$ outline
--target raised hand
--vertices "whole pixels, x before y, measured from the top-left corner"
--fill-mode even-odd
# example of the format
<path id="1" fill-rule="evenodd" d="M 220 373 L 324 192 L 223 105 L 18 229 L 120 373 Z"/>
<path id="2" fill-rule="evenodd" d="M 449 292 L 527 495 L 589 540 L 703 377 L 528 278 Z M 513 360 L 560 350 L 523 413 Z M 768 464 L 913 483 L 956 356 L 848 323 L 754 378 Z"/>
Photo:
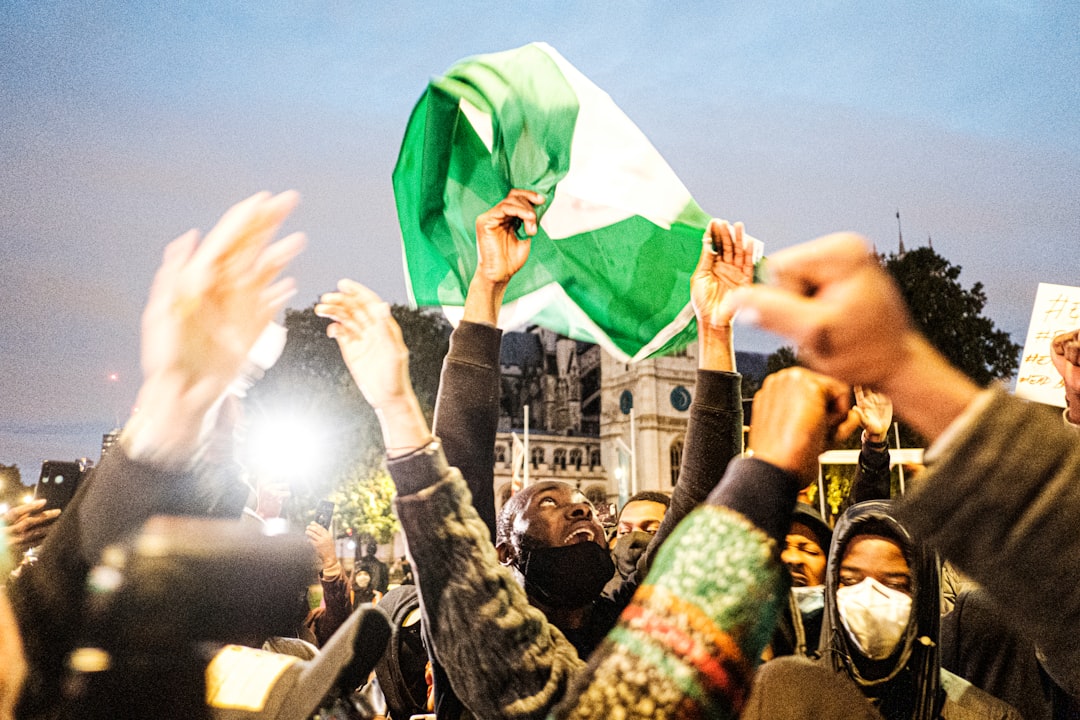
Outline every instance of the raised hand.
<path id="1" fill-rule="evenodd" d="M 335 545 L 333 537 L 327 529 L 317 523 L 311 521 L 305 529 L 305 534 L 320 559 L 324 570 L 333 566 L 338 563 Z"/>
<path id="2" fill-rule="evenodd" d="M 751 284 L 753 276 L 753 251 L 744 237 L 744 226 L 740 221 L 733 226 L 729 223 L 714 219 L 710 223 L 703 238 L 703 246 L 698 265 L 691 278 L 691 299 L 700 328 L 730 327 L 735 310 L 734 305 L 727 301 L 729 294 L 738 287 Z"/>
<path id="3" fill-rule="evenodd" d="M 467 294 L 464 310 L 464 320 L 497 325 L 498 312 L 509 281 L 524 265 L 529 255 L 532 237 L 539 230 L 535 206 L 543 203 L 544 197 L 538 193 L 513 188 L 503 200 L 477 218 L 476 229 L 478 257 L 476 270 Z M 519 239 L 516 230 L 521 226 L 528 237 L 524 240 Z"/>
<path id="4" fill-rule="evenodd" d="M 398 325 L 391 315 L 389 306 L 368 288 L 352 280 L 344 279 L 338 283 L 338 291 L 324 294 L 315 308 L 316 315 L 334 320 L 327 328 L 327 335 L 336 340 L 344 360 L 355 382 L 379 416 L 388 453 L 392 455 L 424 445 L 431 437 L 411 384 L 408 367 L 408 352 Z"/>
<path id="5" fill-rule="evenodd" d="M 476 231 L 478 250 L 478 264 L 476 273 L 491 283 L 507 283 L 524 264 L 528 257 L 532 238 L 538 232 L 538 223 L 535 206 L 543 203 L 543 196 L 534 192 L 513 188 L 505 198 L 492 208 L 478 217 L 476 223 Z M 520 240 L 515 232 L 520 225 L 529 239 Z"/>
<path id="6" fill-rule="evenodd" d="M 20 555 L 30 548 L 40 544 L 46 537 L 52 525 L 61 513 L 61 509 L 53 509 L 45 510 L 46 500 L 41 498 L 9 508 L 3 516 L 8 547 Z"/>
<path id="7" fill-rule="evenodd" d="M 1055 367 L 1064 380 L 1069 418 L 1074 424 L 1080 424 L 1080 329 L 1056 335 L 1051 342 L 1051 357 Z"/>
<path id="8" fill-rule="evenodd" d="M 865 433 L 865 439 L 871 442 L 879 443 L 885 441 L 892 422 L 893 408 L 891 399 L 886 395 L 858 385 L 854 389 L 856 404 L 854 410 Z"/>
<path id="9" fill-rule="evenodd" d="M 274 242 L 278 230 L 299 199 L 292 191 L 277 195 L 261 192 L 231 207 L 200 243 L 196 229 L 184 234 L 167 246 L 142 318 L 142 359 L 144 382 L 138 397 L 139 410 L 122 439 L 131 454 L 146 459 L 175 455 L 177 460 L 190 449 L 192 417 L 200 419 L 237 376 L 254 341 L 294 292 L 293 280 L 276 278 L 304 245 L 303 235 L 296 233 Z"/>
<path id="10" fill-rule="evenodd" d="M 731 324 L 736 308 L 731 301 L 731 294 L 736 288 L 749 285 L 753 276 L 753 252 L 748 242 L 744 239 L 742 223 L 731 224 L 713 219 L 703 237 L 703 245 L 699 262 L 691 278 L 691 300 L 698 323 L 700 368 L 716 370 L 734 370 Z"/>
<path id="11" fill-rule="evenodd" d="M 827 444 L 834 432 L 848 416 L 849 404 L 848 387 L 838 381 L 799 367 L 791 367 L 766 376 L 761 390 L 754 397 L 752 419 L 748 444 L 753 456 L 797 475 L 806 487 L 817 479 L 818 456 L 827 449 Z"/>

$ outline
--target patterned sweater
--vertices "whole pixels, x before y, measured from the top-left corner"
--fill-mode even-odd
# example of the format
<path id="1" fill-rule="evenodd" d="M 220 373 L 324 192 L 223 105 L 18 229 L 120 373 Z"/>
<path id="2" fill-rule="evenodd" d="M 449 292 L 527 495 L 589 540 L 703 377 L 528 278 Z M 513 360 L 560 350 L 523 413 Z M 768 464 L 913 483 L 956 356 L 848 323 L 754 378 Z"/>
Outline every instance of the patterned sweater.
<path id="1" fill-rule="evenodd" d="M 478 718 L 542 718 L 553 712 L 560 717 L 735 717 L 748 692 L 752 670 L 771 633 L 787 580 L 778 559 L 778 539 L 786 532 L 799 483 L 794 478 L 759 460 L 735 460 L 704 506 L 687 517 L 659 551 L 650 574 L 587 668 L 562 633 L 531 605 L 511 573 L 500 565 L 459 472 L 447 465 L 438 443 L 390 465 L 396 482 L 425 488 L 397 499 L 397 510 L 406 534 L 438 659 L 449 670 L 456 692 Z"/>
<path id="2" fill-rule="evenodd" d="M 561 718 L 735 718 L 748 697 L 752 671 L 773 630 L 784 585 L 775 555 L 776 543 L 744 516 L 724 507 L 708 505 L 692 512 L 660 550 L 650 573 L 617 625 L 591 659 L 587 671 L 576 678 L 573 688 L 554 715 Z"/>

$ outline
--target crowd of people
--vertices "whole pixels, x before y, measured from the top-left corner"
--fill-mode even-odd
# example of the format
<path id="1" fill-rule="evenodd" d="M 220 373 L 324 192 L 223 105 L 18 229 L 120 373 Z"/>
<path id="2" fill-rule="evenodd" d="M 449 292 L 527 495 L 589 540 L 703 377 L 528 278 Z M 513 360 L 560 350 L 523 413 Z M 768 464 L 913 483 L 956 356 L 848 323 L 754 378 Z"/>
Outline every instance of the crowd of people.
<path id="1" fill-rule="evenodd" d="M 477 264 L 442 373 L 434 419 L 430 428 L 409 381 L 408 349 L 386 303 L 361 284 L 344 279 L 316 305 L 355 382 L 378 415 L 414 584 L 389 588 L 386 568 L 366 541 L 350 572 L 341 565 L 331 533 L 317 522 L 306 527 L 303 558 L 324 589 L 314 610 L 291 580 L 295 556 L 249 568 L 273 579 L 256 602 L 229 576 L 200 577 L 212 597 L 169 587 L 179 617 L 184 603 L 204 603 L 209 626 L 239 605 L 246 635 L 265 631 L 260 638 L 197 635 L 198 647 L 163 658 L 136 647 L 142 667 L 163 668 L 142 706 L 118 673 L 122 644 L 98 642 L 104 617 L 121 627 L 164 622 L 107 602 L 140 558 L 155 556 L 144 525 L 152 516 L 240 517 L 235 470 L 212 467 L 224 400 L 256 340 L 293 293 L 291 281 L 277 279 L 305 244 L 301 234 L 275 238 L 298 197 L 260 193 L 232 207 L 204 238 L 190 231 L 167 247 L 143 316 L 140 409 L 62 514 L 32 503 L 8 512 L 5 538 L 15 553 L 37 545 L 37 561 L 12 576 L 0 596 L 0 718 L 152 717 L 319 717 L 558 718 L 1014 718 L 1058 720 L 1080 717 L 1080 538 L 1073 527 L 1080 505 L 1080 330 L 1054 338 L 1052 356 L 1067 388 L 1065 418 L 992 387 L 980 388 L 946 361 L 913 326 L 900 295 L 862 237 L 833 234 L 771 255 L 768 284 L 753 284 L 752 251 L 740 224 L 710 223 L 691 282 L 699 365 L 678 481 L 672 493 L 640 493 L 623 505 L 610 534 L 577 487 L 554 479 L 533 482 L 496 508 L 492 479 L 499 404 L 500 310 L 509 281 L 527 263 L 543 196 L 516 188 L 476 220 Z M 746 449 L 732 325 L 740 318 L 793 340 L 804 365 L 769 375 L 755 398 Z M 857 478 L 834 527 L 805 501 L 823 451 L 857 427 L 863 433 Z M 894 411 L 928 440 L 927 467 L 902 497 L 891 497 L 887 433 Z M 221 642 L 262 645 L 257 672 L 245 666 L 245 692 L 226 700 Z M 169 704 L 172 686 L 185 682 L 206 691 L 207 703 Z M 258 624 L 268 594 L 284 614 Z M 268 542 L 273 524 L 247 524 Z M 304 671 L 282 675 L 289 661 Z"/>

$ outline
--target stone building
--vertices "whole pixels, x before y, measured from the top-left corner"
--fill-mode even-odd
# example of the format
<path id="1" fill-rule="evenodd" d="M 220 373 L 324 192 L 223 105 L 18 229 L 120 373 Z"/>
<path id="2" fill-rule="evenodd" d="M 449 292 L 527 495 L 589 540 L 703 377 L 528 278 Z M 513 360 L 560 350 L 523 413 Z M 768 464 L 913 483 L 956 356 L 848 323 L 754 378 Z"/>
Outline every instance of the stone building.
<path id="1" fill-rule="evenodd" d="M 534 325 L 523 332 L 505 333 L 501 353 L 502 395 L 499 428 L 495 450 L 495 492 L 498 506 L 509 495 L 513 472 L 514 434 L 523 441 L 525 407 L 529 414 L 529 480 L 562 479 L 582 489 L 603 514 L 605 505 L 614 507 L 639 490 L 671 491 L 676 485 L 696 378 L 697 343 L 676 354 L 628 364 L 620 362 L 595 345 L 571 340 Z M 759 382 L 765 371 L 765 356 L 757 353 L 737 353 L 737 365 Z M 632 447 L 635 457 L 633 472 L 628 452 Z"/>

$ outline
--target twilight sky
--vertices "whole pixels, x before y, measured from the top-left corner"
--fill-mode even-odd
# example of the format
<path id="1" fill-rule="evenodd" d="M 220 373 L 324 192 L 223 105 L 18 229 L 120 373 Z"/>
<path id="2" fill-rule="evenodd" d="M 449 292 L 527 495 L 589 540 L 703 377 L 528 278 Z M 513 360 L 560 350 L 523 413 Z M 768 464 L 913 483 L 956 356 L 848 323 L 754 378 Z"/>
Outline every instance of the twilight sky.
<path id="1" fill-rule="evenodd" d="M 5 0 L 0 27 L 0 463 L 17 463 L 30 483 L 43 459 L 97 458 L 101 434 L 126 416 L 138 386 L 138 317 L 164 244 L 193 225 L 206 229 L 228 205 L 258 190 L 296 188 L 304 199 L 286 228 L 306 230 L 310 246 L 293 268 L 301 290 L 293 305 L 307 306 L 345 274 L 370 285 L 392 302 L 406 299 L 390 176 L 408 114 L 430 78 L 463 57 L 546 40 L 608 93 L 659 149 L 702 207 L 719 216 L 742 221 L 771 251 L 841 228 L 865 233 L 883 250 L 896 247 L 898 208 L 909 247 L 927 241 L 962 270 L 964 286 L 984 282 L 994 322 L 1022 343 L 1038 281 L 1080 285 L 1080 6 L 1073 2 L 819 2 L 795 11 L 790 3 L 356 2 L 132 2 L 54 3 Z M 780 344 L 774 338 L 739 328 L 738 349 L 768 351 Z"/>

